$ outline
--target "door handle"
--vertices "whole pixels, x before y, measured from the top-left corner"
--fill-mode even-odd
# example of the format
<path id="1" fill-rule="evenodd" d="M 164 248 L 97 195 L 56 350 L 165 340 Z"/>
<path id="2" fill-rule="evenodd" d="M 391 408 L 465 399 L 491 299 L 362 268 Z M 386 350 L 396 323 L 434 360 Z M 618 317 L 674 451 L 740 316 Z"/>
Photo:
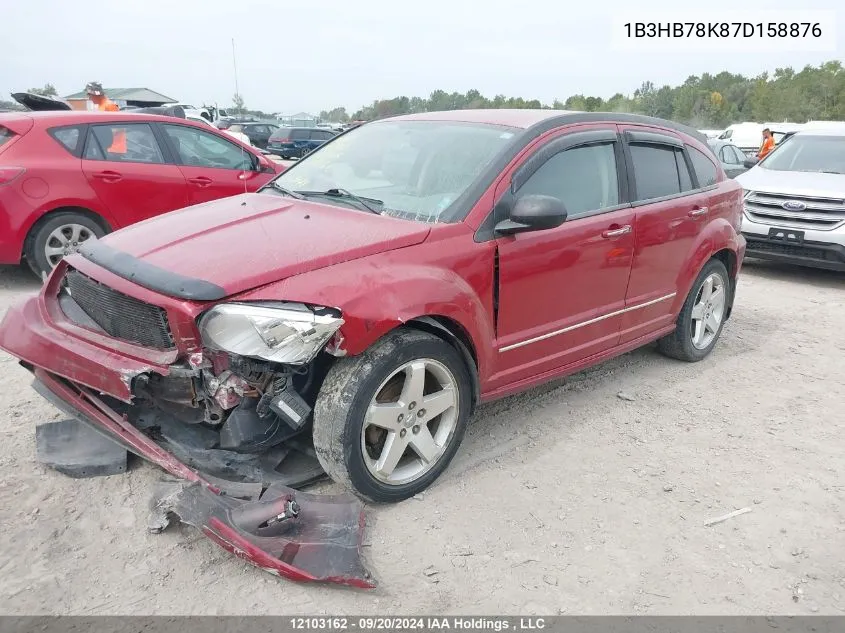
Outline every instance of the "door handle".
<path id="1" fill-rule="evenodd" d="M 615 229 L 609 229 L 602 232 L 601 235 L 605 239 L 618 237 L 629 233 L 632 231 L 632 227 L 629 225 L 625 225 Z"/>
<path id="2" fill-rule="evenodd" d="M 213 181 L 209 178 L 200 176 L 200 177 L 189 178 L 186 180 L 190 183 L 195 184 L 202 187 L 210 185 Z"/>
<path id="3" fill-rule="evenodd" d="M 100 179 L 106 182 L 115 182 L 119 181 L 123 176 L 119 173 L 114 171 L 106 170 L 101 172 L 96 172 L 91 175 L 94 177 Z"/>
<path id="4" fill-rule="evenodd" d="M 691 217 L 699 217 L 704 215 L 708 213 L 709 208 L 705 206 L 703 207 L 699 207 L 689 211 L 688 216 Z"/>

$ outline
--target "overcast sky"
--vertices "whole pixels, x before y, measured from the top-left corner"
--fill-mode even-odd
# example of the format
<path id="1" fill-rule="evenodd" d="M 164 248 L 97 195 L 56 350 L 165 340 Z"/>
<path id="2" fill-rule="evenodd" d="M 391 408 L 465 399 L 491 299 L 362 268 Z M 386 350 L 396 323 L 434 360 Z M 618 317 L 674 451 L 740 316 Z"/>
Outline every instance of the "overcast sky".
<path id="1" fill-rule="evenodd" d="M 636 20 L 644 12 L 670 7 L 682 7 L 683 2 L 611 0 L 350 0 L 281 0 L 15 0 L 4 4 L 0 98 L 8 98 L 8 93 L 53 82 L 62 97 L 82 89 L 88 81 L 99 81 L 106 87 L 147 87 L 184 102 L 230 104 L 235 88 L 231 40 L 235 39 L 239 87 L 248 107 L 267 111 L 314 112 L 342 104 L 351 111 L 382 97 L 427 95 L 434 89 L 463 92 L 474 87 L 487 96 L 502 94 L 551 101 L 577 93 L 607 97 L 616 92 L 630 93 L 646 79 L 658 85 L 681 83 L 688 75 L 725 70 L 752 75 L 781 66 L 799 67 L 845 57 L 844 8 L 838 16 L 836 52 L 790 51 L 787 43 L 776 52 L 740 53 L 716 42 L 708 52 L 674 53 L 618 51 L 612 44 L 613 19 L 621 10 Z M 703 3 L 712 19 L 731 21 L 737 10 L 750 11 L 763 22 L 777 10 L 835 9 L 840 0 L 709 0 Z"/>

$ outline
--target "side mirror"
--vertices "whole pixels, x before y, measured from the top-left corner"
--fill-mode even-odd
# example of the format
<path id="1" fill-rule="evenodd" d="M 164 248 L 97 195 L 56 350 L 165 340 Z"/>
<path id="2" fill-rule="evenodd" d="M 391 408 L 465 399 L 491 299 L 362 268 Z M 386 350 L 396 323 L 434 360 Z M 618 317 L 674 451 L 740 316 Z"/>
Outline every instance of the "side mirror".
<path id="1" fill-rule="evenodd" d="M 558 198 L 542 195 L 528 195 L 518 198 L 509 213 L 509 219 L 499 222 L 495 228 L 497 233 L 506 235 L 530 231 L 543 230 L 558 227 L 566 220 L 567 212 L 563 202 Z"/>
<path id="2" fill-rule="evenodd" d="M 743 163 L 744 167 L 748 169 L 749 169 L 755 166 L 759 161 L 757 158 L 752 158 L 748 157 Z"/>
<path id="3" fill-rule="evenodd" d="M 275 170 L 269 159 L 265 155 L 260 155 L 256 157 L 256 163 L 254 171 L 262 173 L 274 173 Z"/>

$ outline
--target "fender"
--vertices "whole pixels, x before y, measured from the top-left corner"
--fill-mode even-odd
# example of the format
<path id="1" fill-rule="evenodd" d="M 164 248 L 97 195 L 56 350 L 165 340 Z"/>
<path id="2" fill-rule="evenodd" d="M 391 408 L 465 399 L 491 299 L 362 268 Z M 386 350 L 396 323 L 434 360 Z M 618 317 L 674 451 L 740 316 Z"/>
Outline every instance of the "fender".
<path id="1" fill-rule="evenodd" d="M 404 251 L 414 250 L 419 259 L 419 249 L 402 249 L 312 271 L 248 292 L 233 299 L 241 301 L 298 301 L 311 304 L 335 307 L 342 311 L 345 322 L 340 331 L 343 338 L 341 348 L 349 355 L 359 355 L 381 337 L 402 324 L 428 316 L 446 317 L 458 323 L 469 336 L 477 358 L 479 379 L 483 382 L 492 367 L 491 342 L 494 338 L 492 315 L 493 245 L 489 244 L 475 244 L 471 251 L 447 256 L 452 259 L 450 266 L 404 262 Z M 462 270 L 462 275 L 455 274 L 454 269 Z"/>
<path id="2" fill-rule="evenodd" d="M 686 259 L 686 263 L 679 272 L 676 284 L 678 291 L 672 311 L 675 316 L 679 313 L 696 278 L 706 263 L 718 252 L 726 249 L 731 251 L 739 258 L 738 253 L 740 249 L 739 238 L 734 228 L 726 218 L 715 218 L 706 225 L 699 234 Z"/>

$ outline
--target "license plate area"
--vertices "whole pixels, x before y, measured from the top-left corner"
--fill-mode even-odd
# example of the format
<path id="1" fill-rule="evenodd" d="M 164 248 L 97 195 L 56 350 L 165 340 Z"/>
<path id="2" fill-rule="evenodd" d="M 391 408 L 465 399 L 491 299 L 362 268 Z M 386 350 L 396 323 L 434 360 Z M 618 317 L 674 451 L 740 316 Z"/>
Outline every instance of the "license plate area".
<path id="1" fill-rule="evenodd" d="M 769 231 L 768 236 L 769 240 L 784 243 L 800 245 L 804 243 L 804 231 L 796 230 L 784 229 L 773 227 Z"/>

